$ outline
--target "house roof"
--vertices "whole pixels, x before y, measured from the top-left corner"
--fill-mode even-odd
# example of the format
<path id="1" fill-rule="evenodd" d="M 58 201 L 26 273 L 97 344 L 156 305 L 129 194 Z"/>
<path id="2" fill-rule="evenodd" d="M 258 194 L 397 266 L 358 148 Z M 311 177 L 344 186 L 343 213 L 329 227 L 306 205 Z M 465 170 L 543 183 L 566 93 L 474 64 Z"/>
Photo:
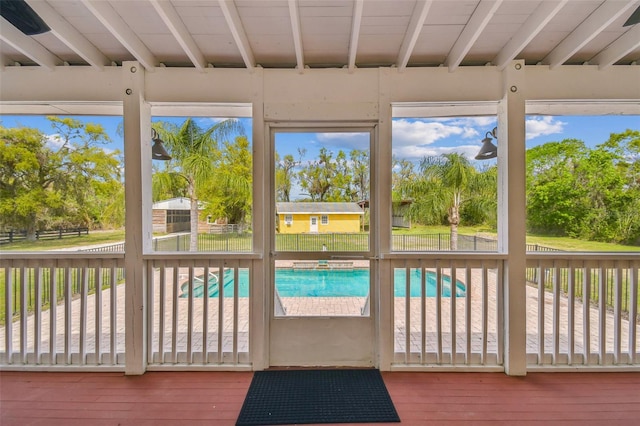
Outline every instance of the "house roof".
<path id="1" fill-rule="evenodd" d="M 190 210 L 190 199 L 185 197 L 178 197 L 175 198 L 164 200 L 153 203 L 152 209 L 163 210 Z M 203 207 L 200 201 L 198 208 L 202 209 Z"/>
<path id="2" fill-rule="evenodd" d="M 276 210 L 277 214 L 337 214 L 364 214 L 364 211 L 359 207 L 357 203 L 349 202 L 278 202 L 276 205 Z"/>

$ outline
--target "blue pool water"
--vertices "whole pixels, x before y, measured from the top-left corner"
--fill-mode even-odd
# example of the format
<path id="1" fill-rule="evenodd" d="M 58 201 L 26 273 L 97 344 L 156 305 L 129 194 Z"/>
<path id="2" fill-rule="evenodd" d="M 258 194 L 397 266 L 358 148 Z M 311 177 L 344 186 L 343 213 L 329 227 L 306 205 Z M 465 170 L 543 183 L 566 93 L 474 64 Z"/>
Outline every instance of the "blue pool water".
<path id="1" fill-rule="evenodd" d="M 278 293 L 282 297 L 366 297 L 369 290 L 369 269 L 329 270 L 307 270 L 277 269 L 275 276 Z M 394 296 L 399 297 L 404 297 L 406 288 L 406 269 L 395 269 L 394 274 Z M 421 273 L 419 269 L 412 269 L 410 273 L 410 297 L 417 297 L 421 296 Z M 247 297 L 249 293 L 249 274 L 248 269 L 240 269 L 238 273 L 239 286 L 239 297 Z M 224 274 L 224 285 L 223 289 L 224 297 L 234 297 L 234 272 L 230 270 Z M 436 275 L 432 272 L 427 272 L 425 297 L 434 297 L 436 293 Z M 208 283 L 208 297 L 219 297 L 218 280 L 217 276 L 211 276 Z M 443 275 L 442 281 L 442 297 L 451 297 L 451 278 Z M 201 282 L 194 285 L 194 297 L 203 297 L 204 287 Z M 458 281 L 456 285 L 456 297 L 465 296 L 465 285 Z M 182 287 L 182 297 L 188 297 L 188 286 L 185 282 Z"/>

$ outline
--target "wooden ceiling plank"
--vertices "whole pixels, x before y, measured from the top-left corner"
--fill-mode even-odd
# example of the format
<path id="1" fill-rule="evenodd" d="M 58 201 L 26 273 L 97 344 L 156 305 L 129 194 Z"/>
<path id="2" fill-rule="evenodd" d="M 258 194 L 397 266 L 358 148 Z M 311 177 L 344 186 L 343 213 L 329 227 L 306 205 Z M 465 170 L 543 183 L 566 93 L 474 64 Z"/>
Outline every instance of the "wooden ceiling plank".
<path id="1" fill-rule="evenodd" d="M 194 66 L 200 71 L 204 71 L 207 65 L 205 57 L 194 40 L 184 23 L 170 1 L 166 0 L 150 0 L 152 5 L 169 30 L 173 35 Z"/>
<path id="2" fill-rule="evenodd" d="M 509 41 L 502 49 L 496 57 L 493 62 L 497 66 L 499 70 L 503 70 L 544 28 L 550 20 L 554 18 L 561 9 L 566 5 L 569 0 L 562 0 L 560 1 L 545 1 L 541 3 L 513 37 Z"/>
<path id="3" fill-rule="evenodd" d="M 256 67 L 255 59 L 252 51 L 245 31 L 237 9 L 235 3 L 231 0 L 219 0 L 219 4 L 221 8 L 226 21 L 242 57 L 246 67 L 251 71 Z"/>
<path id="4" fill-rule="evenodd" d="M 31 37 L 24 34 L 3 17 L 0 17 L 0 39 L 31 59 L 39 65 L 44 67 L 50 70 L 54 70 L 57 65 L 62 64 L 61 60 Z"/>
<path id="5" fill-rule="evenodd" d="M 354 7 L 352 24 L 351 29 L 351 34 L 349 47 L 348 68 L 349 73 L 354 72 L 358 46 L 362 16 L 363 12 L 364 0 L 355 0 Z"/>
<path id="6" fill-rule="evenodd" d="M 418 38 L 423 28 L 426 18 L 433 3 L 433 0 L 426 0 L 420 1 L 416 4 L 416 9 L 413 13 L 399 52 L 396 62 L 397 68 L 401 71 L 405 69 L 410 58 Z"/>
<path id="7" fill-rule="evenodd" d="M 542 63 L 553 69 L 563 64 L 594 38 L 604 30 L 637 2 L 622 2 L 618 0 L 607 0 L 602 4 L 586 19 L 578 26 L 543 59 Z"/>
<path id="8" fill-rule="evenodd" d="M 48 4 L 42 1 L 27 0 L 28 5 L 42 18 L 49 27 L 54 35 L 77 54 L 90 65 L 98 70 L 102 71 L 104 67 L 110 65 L 111 61 L 86 38 Z"/>
<path id="9" fill-rule="evenodd" d="M 588 62 L 591 64 L 598 65 L 599 69 L 603 69 L 610 66 L 640 46 L 640 25 L 635 25 L 607 47 L 603 50 L 591 60 Z"/>
<path id="10" fill-rule="evenodd" d="M 444 65 L 448 67 L 450 72 L 455 71 L 478 38 L 500 6 L 503 0 L 482 0 L 478 5 L 470 18 L 460 36 L 452 48 L 448 55 Z"/>
<path id="11" fill-rule="evenodd" d="M 304 51 L 302 41 L 302 37 L 298 4 L 298 0 L 288 0 L 288 5 L 291 24 L 292 34 L 294 45 L 295 52 L 296 56 L 296 67 L 301 74 L 304 70 L 305 65 L 304 60 Z"/>
<path id="12" fill-rule="evenodd" d="M 158 62 L 156 58 L 108 2 L 96 0 L 80 0 L 89 10 L 108 30 L 136 59 L 139 62 L 149 71 L 153 71 L 158 64 Z"/>

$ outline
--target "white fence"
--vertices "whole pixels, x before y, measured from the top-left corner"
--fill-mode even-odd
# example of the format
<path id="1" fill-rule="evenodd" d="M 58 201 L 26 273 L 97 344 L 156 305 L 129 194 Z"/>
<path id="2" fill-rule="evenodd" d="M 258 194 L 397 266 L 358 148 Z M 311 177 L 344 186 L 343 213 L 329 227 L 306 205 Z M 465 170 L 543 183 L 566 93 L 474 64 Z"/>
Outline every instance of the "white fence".
<path id="1" fill-rule="evenodd" d="M 74 368 L 123 370 L 125 361 L 125 309 L 124 253 L 18 253 L 4 252 L 0 260 L 0 283 L 4 287 L 3 324 L 0 328 L 0 367 L 5 368 L 38 368 L 55 369 Z M 639 288 L 640 255 L 622 254 L 527 253 L 526 328 L 527 369 L 636 368 L 640 365 Z M 392 366 L 421 368 L 437 366 L 452 369 L 501 370 L 504 362 L 503 255 L 490 253 L 472 254 L 457 253 L 423 257 L 413 254 L 388 260 L 391 274 L 381 278 L 381 289 L 388 289 L 393 321 Z M 248 256 L 158 254 L 144 257 L 147 267 L 146 332 L 147 363 L 149 369 L 251 368 L 249 291 L 254 277 L 255 260 Z"/>
<path id="2" fill-rule="evenodd" d="M 124 362 L 124 306 L 122 302 L 124 287 L 120 285 L 123 281 L 124 256 L 115 254 L 65 254 L 63 259 L 59 254 L 25 254 L 3 253 L 0 263 L 4 292 L 4 324 L 0 338 L 0 361 L 3 365 L 14 366 L 36 365 L 51 368 L 63 368 L 68 365 L 121 369 Z"/>
<path id="3" fill-rule="evenodd" d="M 528 279 L 533 286 L 527 289 L 527 310 L 528 314 L 527 331 L 527 360 L 530 368 L 549 366 L 611 366 L 638 365 L 640 361 L 638 352 L 640 339 L 638 308 L 638 274 L 640 263 L 639 256 L 555 253 L 551 254 L 528 254 Z"/>
<path id="4" fill-rule="evenodd" d="M 194 260 L 183 258 L 170 260 L 156 259 L 148 260 L 148 332 L 147 336 L 148 362 L 150 368 L 180 365 L 193 366 L 229 366 L 250 365 L 249 350 L 249 291 L 251 279 L 251 260 Z"/>
<path id="5" fill-rule="evenodd" d="M 497 284 L 501 281 L 502 261 L 489 255 L 485 259 L 469 260 L 454 259 L 438 260 L 433 259 L 393 260 L 391 264 L 394 295 L 394 365 L 437 366 L 496 367 L 502 365 L 503 342 L 502 287 Z"/>

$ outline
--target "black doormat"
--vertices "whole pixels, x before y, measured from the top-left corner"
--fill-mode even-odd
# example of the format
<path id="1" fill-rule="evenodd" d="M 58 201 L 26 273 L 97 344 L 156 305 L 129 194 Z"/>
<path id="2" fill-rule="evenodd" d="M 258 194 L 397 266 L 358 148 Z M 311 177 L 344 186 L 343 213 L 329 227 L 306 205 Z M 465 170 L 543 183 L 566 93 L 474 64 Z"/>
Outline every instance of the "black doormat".
<path id="1" fill-rule="evenodd" d="M 281 370 L 256 372 L 253 378 L 236 424 L 238 426 L 327 423 L 400 422 L 399 418 L 379 371 L 374 369 L 338 369 L 336 370 Z"/>

